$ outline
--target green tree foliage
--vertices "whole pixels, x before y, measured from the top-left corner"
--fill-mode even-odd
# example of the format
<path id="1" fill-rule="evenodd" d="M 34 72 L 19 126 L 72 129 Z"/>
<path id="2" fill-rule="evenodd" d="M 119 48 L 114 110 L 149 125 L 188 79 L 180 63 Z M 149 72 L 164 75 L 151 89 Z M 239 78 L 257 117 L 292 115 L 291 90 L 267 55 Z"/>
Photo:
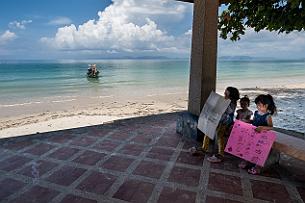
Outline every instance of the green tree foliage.
<path id="1" fill-rule="evenodd" d="M 227 9 L 223 11 L 219 17 L 219 21 L 218 28 L 220 32 L 220 36 L 224 39 L 230 38 L 233 41 L 239 40 L 241 35 L 244 35 L 247 27 L 253 28 L 257 33 L 261 30 L 278 31 L 278 33 L 288 33 L 292 31 L 305 31 L 305 0 L 231 0 L 227 5 Z"/>

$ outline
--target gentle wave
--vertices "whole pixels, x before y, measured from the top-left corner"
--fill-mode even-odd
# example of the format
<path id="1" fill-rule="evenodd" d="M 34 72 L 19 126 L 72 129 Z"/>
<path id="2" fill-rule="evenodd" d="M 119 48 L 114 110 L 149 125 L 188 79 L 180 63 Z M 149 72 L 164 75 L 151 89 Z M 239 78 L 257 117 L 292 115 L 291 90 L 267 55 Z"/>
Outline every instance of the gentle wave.
<path id="1" fill-rule="evenodd" d="M 0 108 L 3 107 L 9 107 L 22 106 L 36 104 L 40 104 L 44 102 L 36 101 L 38 102 L 28 102 L 24 103 L 10 104 L 0 104 Z"/>
<path id="2" fill-rule="evenodd" d="M 186 92 L 173 92 L 171 93 L 167 93 L 153 94 L 145 95 L 148 97 L 158 96 L 167 95 L 173 95 L 182 94 L 186 94 Z"/>
<path id="3" fill-rule="evenodd" d="M 36 104 L 41 104 L 45 102 L 39 101 L 34 101 L 32 102 L 19 103 L 13 104 L 0 104 L 0 108 L 14 107 L 21 106 L 31 105 Z M 63 100 L 54 100 L 49 102 L 56 103 L 60 103 L 69 102 L 77 100 L 78 99 L 67 99 Z"/>
<path id="4" fill-rule="evenodd" d="M 74 101 L 77 99 L 68 99 L 66 100 L 58 100 L 50 101 L 53 103 L 61 103 Z"/>
<path id="5" fill-rule="evenodd" d="M 111 98 L 115 96 L 113 95 L 107 95 L 105 96 L 101 96 L 91 97 L 89 98 L 95 99 L 95 98 L 99 99 L 102 98 Z"/>

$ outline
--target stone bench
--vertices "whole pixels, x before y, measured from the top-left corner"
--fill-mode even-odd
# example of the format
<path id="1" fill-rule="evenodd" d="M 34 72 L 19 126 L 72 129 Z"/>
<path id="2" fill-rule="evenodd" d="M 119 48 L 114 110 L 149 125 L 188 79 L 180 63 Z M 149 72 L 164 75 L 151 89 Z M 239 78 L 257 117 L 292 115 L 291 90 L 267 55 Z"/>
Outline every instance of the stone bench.
<path id="1" fill-rule="evenodd" d="M 277 138 L 273 145 L 273 151 L 276 151 L 278 155 L 278 159 L 276 160 L 279 165 L 283 170 L 281 171 L 286 173 L 285 176 L 289 177 L 294 180 L 305 182 L 305 140 L 304 134 L 300 134 L 293 132 L 281 129 L 275 129 L 277 136 Z"/>
<path id="2" fill-rule="evenodd" d="M 276 130 L 277 138 L 273 145 L 273 149 L 297 159 L 304 161 L 305 161 L 305 139 L 300 138 L 292 136 L 282 132 L 280 132 Z"/>

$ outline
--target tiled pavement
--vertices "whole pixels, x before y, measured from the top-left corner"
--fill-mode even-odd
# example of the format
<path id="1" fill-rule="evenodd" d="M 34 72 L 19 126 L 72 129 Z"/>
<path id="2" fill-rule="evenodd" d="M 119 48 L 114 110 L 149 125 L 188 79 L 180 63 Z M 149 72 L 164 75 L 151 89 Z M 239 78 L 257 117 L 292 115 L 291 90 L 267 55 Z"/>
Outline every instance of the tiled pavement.
<path id="1" fill-rule="evenodd" d="M 199 202 L 224 203 L 253 202 L 305 202 L 305 183 L 293 181 L 282 175 L 280 170 L 272 170 L 260 176 L 250 175 L 237 167 L 238 160 L 228 155 L 224 163 L 218 164 L 210 164 L 205 157 L 192 157 L 186 150 L 195 144 L 175 133 L 177 114 L 164 114 L 155 116 L 129 119 L 103 125 L 39 134 L 17 138 L 13 138 L 0 141 L 0 202 L 36 202 L 40 203 L 49 202 L 85 203 L 98 202 L 165 202 L 184 203 Z"/>

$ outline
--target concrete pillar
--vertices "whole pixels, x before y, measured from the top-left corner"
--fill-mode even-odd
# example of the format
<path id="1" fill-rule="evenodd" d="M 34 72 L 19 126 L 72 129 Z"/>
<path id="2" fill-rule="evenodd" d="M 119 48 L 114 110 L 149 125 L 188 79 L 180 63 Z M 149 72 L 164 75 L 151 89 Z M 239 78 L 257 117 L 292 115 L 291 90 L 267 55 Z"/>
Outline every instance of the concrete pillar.
<path id="1" fill-rule="evenodd" d="M 190 73 L 189 88 L 189 93 L 188 112 L 198 116 L 203 106 L 211 91 L 216 89 L 216 76 L 217 54 L 217 32 L 218 14 L 219 0 L 194 0 L 193 28 L 192 40 L 191 61 Z"/>

